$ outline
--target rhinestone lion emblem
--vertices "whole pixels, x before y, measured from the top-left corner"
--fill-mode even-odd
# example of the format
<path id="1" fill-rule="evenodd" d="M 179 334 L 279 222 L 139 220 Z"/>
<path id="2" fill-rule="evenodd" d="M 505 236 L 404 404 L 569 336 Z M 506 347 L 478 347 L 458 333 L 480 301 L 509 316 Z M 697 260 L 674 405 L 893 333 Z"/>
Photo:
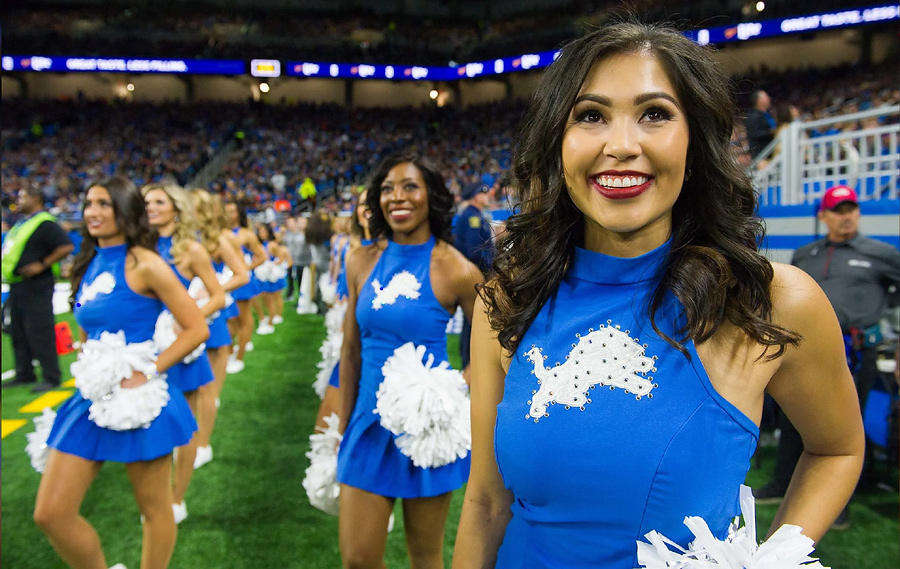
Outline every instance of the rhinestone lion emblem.
<path id="1" fill-rule="evenodd" d="M 532 372 L 537 378 L 540 389 L 533 391 L 533 397 L 528 403 L 530 407 L 526 418 L 537 422 L 540 418 L 548 416 L 548 407 L 553 404 L 561 404 L 568 408 L 577 407 L 584 411 L 585 404 L 592 402 L 588 395 L 589 390 L 597 386 L 609 386 L 611 390 L 617 388 L 623 389 L 627 393 L 634 394 L 639 401 L 644 396 L 652 398 L 651 390 L 658 386 L 645 374 L 657 371 L 654 366 L 655 356 L 649 357 L 645 355 L 646 344 L 642 345 L 626 331 L 621 331 L 619 326 L 601 325 L 597 330 L 591 329 L 587 335 L 575 334 L 578 339 L 562 364 L 557 363 L 553 368 L 546 368 L 543 361 L 547 358 L 539 347 L 533 346 L 523 354 L 535 366 Z"/>

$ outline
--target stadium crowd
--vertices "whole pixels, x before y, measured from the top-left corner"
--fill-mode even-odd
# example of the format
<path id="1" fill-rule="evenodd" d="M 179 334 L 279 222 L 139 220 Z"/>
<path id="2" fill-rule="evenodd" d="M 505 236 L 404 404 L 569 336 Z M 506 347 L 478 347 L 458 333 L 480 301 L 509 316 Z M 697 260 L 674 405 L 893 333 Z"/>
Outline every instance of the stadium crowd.
<path id="1" fill-rule="evenodd" d="M 521 100 L 461 108 L 379 109 L 346 108 L 334 105 L 281 105 L 200 102 L 186 105 L 87 101 L 26 101 L 5 101 L 2 171 L 3 220 L 7 225 L 15 222 L 14 195 L 25 182 L 41 184 L 47 202 L 59 213 L 77 213 L 80 195 L 91 181 L 106 175 L 123 174 L 141 184 L 169 178 L 185 185 L 222 144 L 240 130 L 242 138 L 208 189 L 241 200 L 250 212 L 274 209 L 277 201 L 288 202 L 290 210 L 310 210 L 315 204 L 330 211 L 348 210 L 353 187 L 363 183 L 372 166 L 391 151 L 414 144 L 440 164 L 454 194 L 469 182 L 482 181 L 497 188 L 501 199 L 513 149 L 513 140 L 525 106 Z M 752 78 L 735 78 L 740 109 L 750 109 L 749 94 L 755 89 L 766 89 L 772 98 L 774 118 L 779 107 L 795 105 L 801 120 L 815 120 L 900 102 L 900 92 L 886 66 L 844 67 L 776 72 L 761 70 Z M 745 131 L 740 122 L 734 136 L 735 150 L 750 165 Z M 308 177 L 317 190 L 315 200 L 300 195 L 299 188 Z M 842 129 L 861 129 L 861 123 L 847 123 Z"/>

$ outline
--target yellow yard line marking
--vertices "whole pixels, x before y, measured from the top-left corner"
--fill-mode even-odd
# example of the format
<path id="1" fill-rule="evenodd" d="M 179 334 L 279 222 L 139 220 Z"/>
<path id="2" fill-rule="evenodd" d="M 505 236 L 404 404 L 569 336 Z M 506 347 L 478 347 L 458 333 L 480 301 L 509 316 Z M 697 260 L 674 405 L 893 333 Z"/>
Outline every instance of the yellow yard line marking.
<path id="1" fill-rule="evenodd" d="M 63 387 L 70 388 L 74 388 L 75 386 L 75 379 L 73 378 L 62 383 L 61 386 Z"/>
<path id="2" fill-rule="evenodd" d="M 24 419 L 19 419 L 9 420 L 3 419 L 0 423 L 2 423 L 2 438 L 6 438 L 10 434 L 25 425 L 28 422 Z"/>
<path id="3" fill-rule="evenodd" d="M 50 391 L 28 404 L 19 409 L 19 413 L 41 413 L 45 407 L 53 407 L 70 397 L 74 393 L 71 391 L 58 390 L 60 391 Z"/>

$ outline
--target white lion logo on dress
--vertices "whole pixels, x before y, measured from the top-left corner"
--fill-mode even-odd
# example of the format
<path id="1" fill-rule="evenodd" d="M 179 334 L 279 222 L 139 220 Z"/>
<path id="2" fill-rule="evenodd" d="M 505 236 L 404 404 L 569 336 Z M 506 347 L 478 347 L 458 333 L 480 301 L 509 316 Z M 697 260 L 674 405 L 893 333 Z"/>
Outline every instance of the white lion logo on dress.
<path id="1" fill-rule="evenodd" d="M 544 367 L 545 356 L 540 348 L 534 346 L 523 354 L 534 366 L 533 374 L 537 376 L 540 389 L 533 392 L 533 398 L 528 402 L 530 409 L 525 418 L 533 418 L 536 422 L 547 415 L 548 406 L 555 403 L 582 408 L 592 400 L 588 397 L 588 391 L 598 385 L 624 389 L 626 393 L 634 393 L 638 399 L 645 395 L 652 399 L 651 390 L 657 386 L 651 379 L 644 377 L 648 372 L 655 372 L 654 361 L 656 357 L 644 356 L 644 348 L 634 339 L 630 337 L 628 331 L 622 332 L 619 326 L 601 325 L 599 330 L 590 329 L 588 336 L 577 334 L 578 342 L 572 344 L 572 349 L 566 357 L 566 361 L 549 369 Z"/>
<path id="2" fill-rule="evenodd" d="M 81 305 L 92 300 L 101 294 L 109 294 L 114 290 L 116 283 L 114 276 L 108 272 L 104 272 L 99 275 L 88 285 L 82 285 L 78 300 Z"/>
<path id="3" fill-rule="evenodd" d="M 372 308 L 377 311 L 384 306 L 394 304 L 399 297 L 402 296 L 411 300 L 419 298 L 421 285 L 414 275 L 404 270 L 392 276 L 390 281 L 387 286 L 383 287 L 377 279 L 373 279 L 372 284 L 376 295 L 372 303 Z"/>

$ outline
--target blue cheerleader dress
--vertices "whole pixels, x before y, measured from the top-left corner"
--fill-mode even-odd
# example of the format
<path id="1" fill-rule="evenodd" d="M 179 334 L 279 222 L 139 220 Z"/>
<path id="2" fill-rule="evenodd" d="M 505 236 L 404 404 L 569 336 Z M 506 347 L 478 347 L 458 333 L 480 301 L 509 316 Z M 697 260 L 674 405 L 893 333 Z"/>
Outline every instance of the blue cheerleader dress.
<path id="1" fill-rule="evenodd" d="M 169 383 L 176 386 L 184 393 L 189 393 L 213 381 L 214 377 L 208 357 L 204 349 L 201 355 L 190 363 L 179 362 L 171 367 L 168 371 L 168 379 Z M 173 261 L 171 254 L 172 238 L 160 236 L 158 242 L 158 252 L 169 265 L 186 289 L 190 286 L 190 280 L 185 278 L 178 270 Z"/>
<path id="2" fill-rule="evenodd" d="M 341 483 L 391 498 L 412 498 L 437 496 L 460 488 L 468 480 L 470 456 L 438 468 L 422 468 L 414 466 L 412 460 L 401 453 L 394 443 L 395 436 L 380 425 L 378 415 L 373 412 L 376 404 L 376 392 L 383 379 L 381 368 L 398 347 L 408 342 L 427 347 L 427 354 L 433 354 L 436 362 L 447 361 L 445 325 L 451 316 L 434 296 L 430 279 L 431 254 L 436 240 L 432 236 L 426 243 L 419 245 L 400 245 L 390 240 L 359 295 L 356 313 L 360 334 L 362 364 L 357 400 L 338 452 L 337 480 Z M 397 288 L 395 284 L 402 281 L 410 282 L 409 274 L 415 277 L 419 290 L 413 291 L 408 287 Z"/>
<path id="3" fill-rule="evenodd" d="M 118 431 L 100 427 L 89 419 L 90 400 L 85 399 L 78 391 L 59 408 L 47 442 L 48 446 L 62 452 L 93 461 L 109 461 L 126 463 L 151 460 L 170 454 L 174 448 L 188 443 L 197 427 L 190 409 L 180 390 L 169 384 L 169 401 L 162 409 L 160 415 L 146 428 Z M 98 248 L 83 277 L 76 299 L 74 314 L 79 325 L 90 339 L 99 339 L 102 332 L 124 332 L 127 343 L 139 343 L 152 339 L 157 318 L 164 305 L 158 300 L 135 293 L 129 288 L 125 278 L 127 246 L 123 245 Z M 107 286 L 98 286 L 103 281 Z"/>
<path id="4" fill-rule="evenodd" d="M 338 299 L 346 299 L 349 295 L 348 285 L 346 275 L 346 254 L 349 250 L 349 243 L 348 241 L 341 256 L 341 262 L 336 289 L 336 295 Z M 329 380 L 329 385 L 335 388 L 339 388 L 339 363 L 335 365 Z M 362 239 L 361 242 L 362 246 L 367 246 L 372 244 L 374 240 Z"/>
<path id="5" fill-rule="evenodd" d="M 206 342 L 207 349 L 216 349 L 225 346 L 231 346 L 231 337 L 227 325 L 227 321 L 232 311 L 237 315 L 237 311 L 235 303 L 232 300 L 231 304 L 228 304 L 219 311 L 219 315 L 209 324 L 210 335 Z M 225 262 L 217 263 L 213 261 L 213 266 L 217 274 L 225 271 Z"/>
<path id="6" fill-rule="evenodd" d="M 734 516 L 740 514 L 739 489 L 745 478 L 759 437 L 756 424 L 715 391 L 691 341 L 685 344 L 689 358 L 663 340 L 652 330 L 646 306 L 658 283 L 671 242 L 637 258 L 623 259 L 578 249 L 557 291 L 544 305 L 519 344 L 505 379 L 503 399 L 496 409 L 495 455 L 505 486 L 513 493 L 512 515 L 498 553 L 497 568 L 583 568 L 632 569 L 638 566 L 636 542 L 655 529 L 685 548 L 694 537 L 683 523 L 685 516 L 703 517 L 716 537 L 723 539 Z M 682 306 L 671 293 L 655 316 L 658 327 L 671 337 L 684 323 Z"/>
<path id="7" fill-rule="evenodd" d="M 260 293 L 260 282 L 255 276 L 251 269 L 249 272 L 250 279 L 247 284 L 240 287 L 231 292 L 232 296 L 235 301 L 240 301 L 249 300 Z M 246 261 L 249 255 L 252 259 L 252 253 L 242 246 L 241 249 Z M 236 236 L 241 228 L 234 228 L 233 232 Z M 236 311 L 235 314 L 229 318 L 238 316 Z M 250 264 L 248 260 L 248 266 Z"/>

